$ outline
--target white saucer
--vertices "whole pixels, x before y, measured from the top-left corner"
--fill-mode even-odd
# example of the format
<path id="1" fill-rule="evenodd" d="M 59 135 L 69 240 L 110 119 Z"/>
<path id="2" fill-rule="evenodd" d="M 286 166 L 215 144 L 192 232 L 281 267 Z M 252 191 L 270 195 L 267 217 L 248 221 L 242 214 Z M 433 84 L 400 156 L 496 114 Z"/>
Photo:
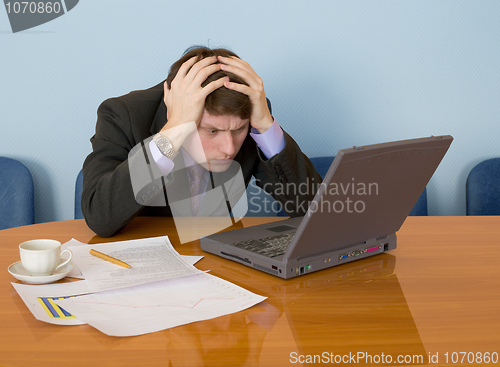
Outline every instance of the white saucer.
<path id="1" fill-rule="evenodd" d="M 34 276 L 30 275 L 28 271 L 22 265 L 21 261 L 19 261 L 11 265 L 10 265 L 8 269 L 9 273 L 17 279 L 30 284 L 45 284 L 54 282 L 63 278 L 73 269 L 73 263 L 71 262 L 54 271 L 53 275 L 41 276 Z"/>

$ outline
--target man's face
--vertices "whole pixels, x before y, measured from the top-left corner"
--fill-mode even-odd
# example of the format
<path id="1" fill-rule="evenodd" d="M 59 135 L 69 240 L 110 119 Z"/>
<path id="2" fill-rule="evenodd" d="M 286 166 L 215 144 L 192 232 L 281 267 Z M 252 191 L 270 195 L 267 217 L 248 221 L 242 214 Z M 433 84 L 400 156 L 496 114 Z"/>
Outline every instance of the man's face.
<path id="1" fill-rule="evenodd" d="M 202 164 L 205 168 L 213 172 L 224 172 L 229 168 L 233 160 L 240 149 L 247 135 L 249 124 L 249 119 L 242 120 L 239 116 L 225 115 L 215 116 L 211 115 L 205 110 L 198 127 L 198 131 L 203 149 L 208 164 Z"/>

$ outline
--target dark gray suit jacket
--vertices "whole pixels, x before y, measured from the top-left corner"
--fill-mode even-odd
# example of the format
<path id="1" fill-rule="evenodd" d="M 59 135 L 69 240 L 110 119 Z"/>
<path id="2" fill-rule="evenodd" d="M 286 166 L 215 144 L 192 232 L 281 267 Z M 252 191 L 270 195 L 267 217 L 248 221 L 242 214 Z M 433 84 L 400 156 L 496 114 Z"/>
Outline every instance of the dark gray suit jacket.
<path id="1" fill-rule="evenodd" d="M 145 162 L 149 165 L 144 172 L 158 169 L 154 162 L 150 162 L 148 142 L 166 123 L 166 107 L 163 101 L 163 82 L 149 89 L 136 91 L 123 96 L 106 100 L 99 107 L 95 134 L 91 139 L 93 151 L 86 159 L 83 166 L 82 212 L 89 227 L 97 234 L 104 237 L 112 236 L 138 215 L 153 216 L 172 216 L 172 211 L 167 201 L 164 206 L 147 206 L 148 203 L 164 195 L 164 187 L 171 180 L 171 176 L 154 179 L 154 174 L 139 192 L 134 192 L 130 175 L 130 166 L 137 164 L 129 161 L 129 155 L 132 150 L 143 151 Z M 313 198 L 321 178 L 310 161 L 302 152 L 293 139 L 285 132 L 285 147 L 282 152 L 267 160 L 252 138 L 248 135 L 234 160 L 240 164 L 246 186 L 253 175 L 258 185 L 265 188 L 277 201 L 281 203 L 288 214 L 293 217 L 304 215 L 310 202 Z M 298 185 L 302 183 L 308 184 L 308 190 L 286 189 L 287 185 Z M 173 160 L 176 165 L 180 163 L 181 153 Z"/>

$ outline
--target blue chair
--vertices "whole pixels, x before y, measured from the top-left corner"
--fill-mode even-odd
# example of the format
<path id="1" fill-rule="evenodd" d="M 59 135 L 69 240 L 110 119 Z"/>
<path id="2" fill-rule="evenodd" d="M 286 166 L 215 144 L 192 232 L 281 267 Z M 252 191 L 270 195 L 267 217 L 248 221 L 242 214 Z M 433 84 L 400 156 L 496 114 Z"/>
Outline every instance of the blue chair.
<path id="1" fill-rule="evenodd" d="M 0 230 L 27 225 L 34 224 L 34 186 L 32 176 L 30 172 L 26 166 L 20 162 L 14 159 L 4 157 L 0 157 Z"/>
<path id="2" fill-rule="evenodd" d="M 466 184 L 466 215 L 500 215 L 500 158 L 492 158 L 479 163 L 469 173 Z"/>
<path id="3" fill-rule="evenodd" d="M 81 202 L 83 183 L 83 174 L 81 170 L 80 171 L 77 177 L 75 187 L 75 196 L 74 215 L 74 219 L 84 219 L 84 217 L 81 208 Z"/>
<path id="4" fill-rule="evenodd" d="M 316 169 L 316 170 L 320 175 L 323 179 L 324 178 L 333 161 L 335 157 L 336 156 L 325 156 L 321 157 L 318 157 L 310 158 L 311 161 Z"/>
<path id="5" fill-rule="evenodd" d="M 422 193 L 416 203 L 412 209 L 409 214 L 409 216 L 427 216 L 428 214 L 427 199 L 426 189 L 425 187 Z"/>
<path id="6" fill-rule="evenodd" d="M 336 156 L 325 156 L 321 157 L 310 158 L 311 161 L 322 178 L 326 175 L 335 157 Z M 409 216 L 428 216 L 427 201 L 427 197 L 426 190 L 424 187 L 424 190 L 417 201 L 417 202 L 409 214 Z"/>

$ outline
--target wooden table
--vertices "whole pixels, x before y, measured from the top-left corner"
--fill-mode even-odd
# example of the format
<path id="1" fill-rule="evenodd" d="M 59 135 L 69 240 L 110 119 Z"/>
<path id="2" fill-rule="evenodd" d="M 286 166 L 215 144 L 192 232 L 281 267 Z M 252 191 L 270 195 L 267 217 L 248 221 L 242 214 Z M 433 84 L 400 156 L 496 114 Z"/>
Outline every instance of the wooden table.
<path id="1" fill-rule="evenodd" d="M 0 365 L 17 366 L 264 366 L 312 365 L 315 358 L 318 365 L 332 365 L 342 359 L 346 364 L 373 365 L 401 364 L 429 364 L 429 356 L 442 365 L 465 364 L 483 365 L 477 360 L 500 355 L 500 217 L 409 217 L 398 234 L 398 248 L 391 252 L 290 280 L 284 280 L 202 252 L 197 241 L 180 245 L 171 218 L 138 218 L 116 237 L 105 239 L 95 236 L 82 220 L 48 223 L 0 231 L 0 297 Z M 77 326 L 58 326 L 36 321 L 10 283 L 16 281 L 7 271 L 8 266 L 19 259 L 18 243 L 33 238 L 50 238 L 65 242 L 73 238 L 88 243 L 94 243 L 156 236 L 169 235 L 174 246 L 181 254 L 206 256 L 196 266 L 201 269 L 267 297 L 266 302 L 239 313 L 141 336 L 125 338 L 109 337 L 87 325 Z M 278 218 L 244 218 L 244 226 L 253 225 Z M 207 226 L 206 222 L 199 222 L 197 226 Z"/>

